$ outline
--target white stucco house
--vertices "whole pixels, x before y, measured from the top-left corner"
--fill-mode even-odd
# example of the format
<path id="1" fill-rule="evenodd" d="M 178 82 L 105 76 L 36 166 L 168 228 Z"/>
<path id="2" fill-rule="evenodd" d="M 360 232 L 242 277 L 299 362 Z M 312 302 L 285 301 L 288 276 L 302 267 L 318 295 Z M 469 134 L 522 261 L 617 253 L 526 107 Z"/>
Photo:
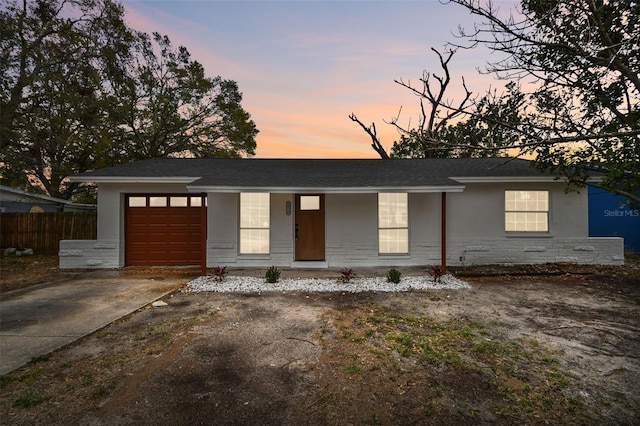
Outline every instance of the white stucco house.
<path id="1" fill-rule="evenodd" d="M 557 262 L 620 264 L 624 263 L 622 238 L 592 238 L 588 236 L 587 191 L 565 193 L 565 183 L 531 168 L 527 160 L 500 158 L 458 159 L 176 159 L 157 158 L 71 176 L 72 181 L 95 182 L 98 187 L 98 228 L 96 241 L 60 241 L 60 268 L 117 268 L 132 265 L 186 265 L 244 267 L 307 267 L 330 268 L 377 266 L 504 264 L 523 264 Z"/>

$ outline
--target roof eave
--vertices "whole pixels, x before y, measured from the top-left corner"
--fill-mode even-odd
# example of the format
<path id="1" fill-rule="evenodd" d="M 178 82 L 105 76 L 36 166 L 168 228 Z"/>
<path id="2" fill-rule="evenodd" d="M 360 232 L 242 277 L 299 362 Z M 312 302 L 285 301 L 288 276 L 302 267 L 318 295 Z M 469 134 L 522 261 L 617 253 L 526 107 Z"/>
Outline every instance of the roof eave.
<path id="1" fill-rule="evenodd" d="M 523 183 L 530 182 L 534 183 L 539 182 L 564 182 L 563 179 L 553 176 L 510 176 L 494 177 L 496 176 L 480 177 L 451 177 L 449 178 L 461 183 Z"/>
<path id="2" fill-rule="evenodd" d="M 303 193 L 344 194 L 367 193 L 394 192 L 422 193 L 461 192 L 465 189 L 464 185 L 436 186 L 401 186 L 379 187 L 278 187 L 234 186 L 187 185 L 187 189 L 191 192 L 233 193 L 249 192 L 288 193 Z"/>
<path id="3" fill-rule="evenodd" d="M 201 178 L 202 177 L 142 177 L 120 176 L 72 176 L 68 179 L 72 182 L 103 183 L 157 183 L 164 184 L 168 183 L 185 184 L 191 183 Z"/>
<path id="4" fill-rule="evenodd" d="M 50 202 L 54 204 L 65 204 L 70 205 L 75 204 L 71 201 L 43 194 L 30 193 L 23 190 L 2 185 L 0 185 L 0 190 L 8 192 L 21 196 L 37 200 L 41 202 L 43 201 Z"/>

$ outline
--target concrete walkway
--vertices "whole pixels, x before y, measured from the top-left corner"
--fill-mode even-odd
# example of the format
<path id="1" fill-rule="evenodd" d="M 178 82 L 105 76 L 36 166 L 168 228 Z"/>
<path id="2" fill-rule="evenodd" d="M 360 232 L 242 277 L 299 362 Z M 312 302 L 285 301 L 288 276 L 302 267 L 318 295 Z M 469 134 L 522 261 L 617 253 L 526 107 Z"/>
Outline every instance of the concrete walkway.
<path id="1" fill-rule="evenodd" d="M 130 274 L 120 271 L 96 271 L 75 278 L 14 291 L 0 295 L 0 375 L 8 373 L 27 363 L 34 357 L 49 353 L 101 328 L 118 319 L 164 296 L 191 279 L 187 276 L 167 276 L 161 270 L 148 274 Z"/>

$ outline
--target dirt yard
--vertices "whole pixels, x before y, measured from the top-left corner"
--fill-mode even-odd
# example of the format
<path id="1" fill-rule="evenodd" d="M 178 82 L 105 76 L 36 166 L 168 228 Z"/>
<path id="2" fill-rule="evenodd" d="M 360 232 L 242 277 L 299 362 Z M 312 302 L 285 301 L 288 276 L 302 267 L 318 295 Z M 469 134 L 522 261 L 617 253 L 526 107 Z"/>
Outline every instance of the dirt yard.
<path id="1" fill-rule="evenodd" d="M 373 294 L 260 293 L 251 295 L 178 292 L 164 298 L 169 306 L 143 309 L 67 347 L 34 361 L 0 379 L 0 417 L 2 424 L 195 424 L 376 425 L 399 424 L 585 424 L 640 425 L 640 270 L 637 262 L 623 268 L 578 268 L 565 265 L 550 265 L 534 268 L 477 268 L 466 272 L 472 290 Z"/>

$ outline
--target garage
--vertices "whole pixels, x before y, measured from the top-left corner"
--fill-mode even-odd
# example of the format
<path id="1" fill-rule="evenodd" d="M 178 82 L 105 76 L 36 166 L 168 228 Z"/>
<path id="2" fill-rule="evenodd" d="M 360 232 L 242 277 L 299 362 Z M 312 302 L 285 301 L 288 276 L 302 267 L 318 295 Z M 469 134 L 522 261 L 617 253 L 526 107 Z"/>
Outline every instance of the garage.
<path id="1" fill-rule="evenodd" d="M 178 194 L 128 194 L 125 198 L 125 265 L 130 266 L 196 265 L 200 265 L 203 254 L 202 242 L 206 235 L 202 218 L 206 216 L 206 197 L 200 195 Z"/>

